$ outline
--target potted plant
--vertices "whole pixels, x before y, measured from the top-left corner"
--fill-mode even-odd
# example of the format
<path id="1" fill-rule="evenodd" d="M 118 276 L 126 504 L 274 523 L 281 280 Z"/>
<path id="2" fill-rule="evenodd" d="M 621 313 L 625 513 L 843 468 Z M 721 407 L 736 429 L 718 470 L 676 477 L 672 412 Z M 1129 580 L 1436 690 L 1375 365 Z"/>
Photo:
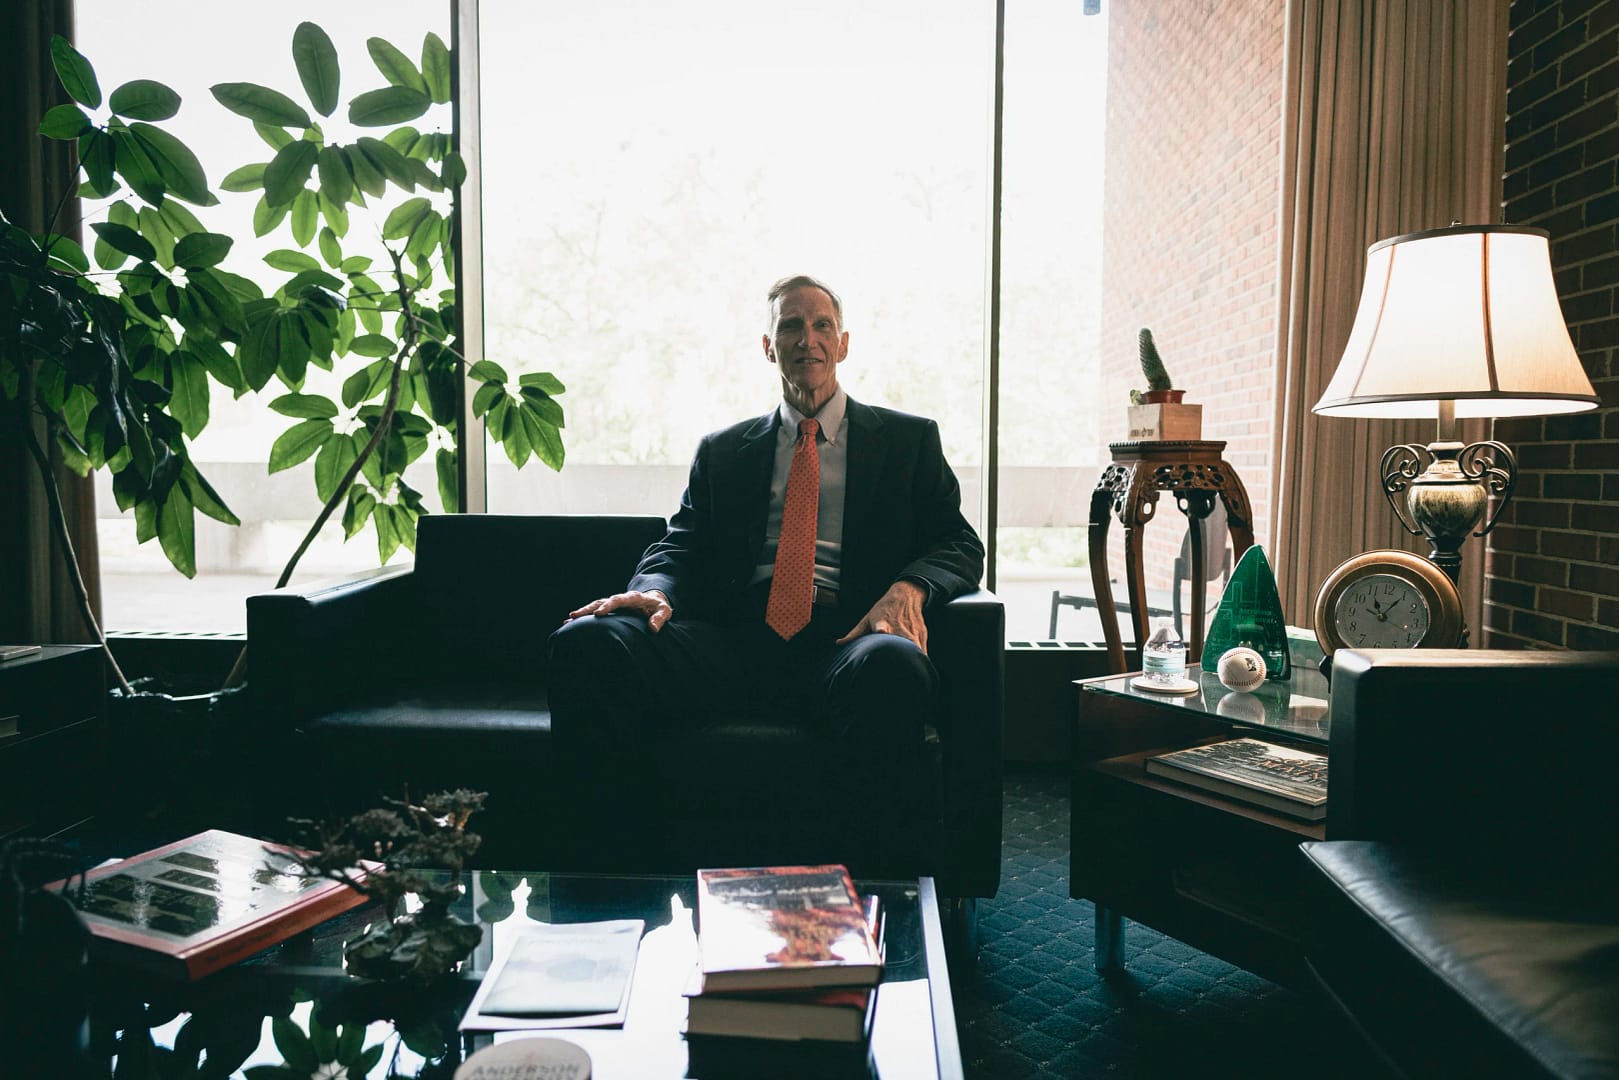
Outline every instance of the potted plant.
<path id="1" fill-rule="evenodd" d="M 472 394 L 472 411 L 519 469 L 533 457 L 558 470 L 563 464 L 561 381 L 545 371 L 513 379 L 491 360 L 468 365 L 460 349 L 454 290 L 454 193 L 466 172 L 448 134 L 411 125 L 450 99 L 450 53 L 438 36 L 427 34 L 416 61 L 380 37 L 366 43 L 385 86 L 355 94 L 344 115 L 352 138 L 336 138 L 341 73 L 333 42 L 319 26 L 305 21 L 292 34 L 291 56 L 305 104 L 274 88 L 243 82 L 213 86 L 215 101 L 254 126 L 269 159 L 234 167 L 217 185 L 222 192 L 256 196 L 254 234 L 286 238 L 250 276 L 226 268 L 236 239 L 200 220 L 220 202 L 197 155 L 161 126 L 181 108 L 180 96 L 160 81 L 134 79 L 103 96 L 93 65 L 59 35 L 51 41 L 51 61 L 71 102 L 48 110 L 40 134 L 77 143 L 82 183 L 69 191 L 107 202 L 94 213 L 92 251 L 52 231 L 36 237 L 0 220 L 0 410 L 23 431 L 46 490 L 54 537 L 73 571 L 82 617 L 107 657 L 126 751 L 148 757 L 213 743 L 245 674 L 245 648 L 223 686 L 166 687 L 124 677 L 94 619 L 48 464 L 49 455 L 28 420 L 38 416 L 74 471 L 109 470 L 119 508 L 134 512 L 139 542 L 156 539 L 173 566 L 188 577 L 196 574 L 194 521 L 197 511 L 232 525 L 239 519 L 192 461 L 188 443 L 207 427 L 213 393 L 275 393 L 268 406 L 293 421 L 266 451 L 270 473 L 312 462 L 319 513 L 278 577 L 284 588 L 317 534 L 340 512 L 346 540 L 370 529 L 384 563 L 401 547 L 412 549 L 424 497 L 405 480 L 405 469 L 432 449 L 441 504 L 459 510 L 456 459 L 460 394 Z M 309 373 L 318 367 L 342 376 L 339 394 L 311 393 Z M 148 794 L 166 789 L 158 769 Z"/>
<path id="2" fill-rule="evenodd" d="M 1201 405 L 1182 403 L 1185 390 L 1174 387 L 1160 357 L 1150 329 L 1143 327 L 1138 332 L 1138 355 L 1140 366 L 1147 383 L 1146 391 L 1132 390 L 1130 396 L 1131 404 L 1128 411 L 1130 441 L 1195 441 L 1201 439 Z"/>

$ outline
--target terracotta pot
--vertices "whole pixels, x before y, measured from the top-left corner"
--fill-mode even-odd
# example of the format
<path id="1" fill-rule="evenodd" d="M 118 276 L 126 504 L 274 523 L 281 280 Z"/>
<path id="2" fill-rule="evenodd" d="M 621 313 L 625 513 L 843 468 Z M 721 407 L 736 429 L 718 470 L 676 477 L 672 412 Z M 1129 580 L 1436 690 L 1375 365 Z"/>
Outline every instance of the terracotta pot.
<path id="1" fill-rule="evenodd" d="M 1142 393 L 1142 403 L 1147 404 L 1180 404 L 1185 393 L 1184 389 L 1173 389 L 1157 390 L 1150 389 Z"/>

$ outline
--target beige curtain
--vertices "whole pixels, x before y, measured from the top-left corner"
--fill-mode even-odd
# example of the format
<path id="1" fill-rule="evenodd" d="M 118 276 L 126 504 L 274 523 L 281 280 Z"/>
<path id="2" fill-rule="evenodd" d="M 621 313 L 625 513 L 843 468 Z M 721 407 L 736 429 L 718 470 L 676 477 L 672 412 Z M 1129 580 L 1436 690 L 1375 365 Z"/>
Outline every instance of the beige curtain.
<path id="1" fill-rule="evenodd" d="M 46 229 L 77 169 L 68 144 L 38 137 L 37 124 L 49 106 L 65 101 L 49 59 L 49 40 L 54 32 L 72 39 L 71 0 L 42 0 L 36 3 L 0 4 L 0 127 L 0 208 L 11 222 L 34 233 Z M 35 436 L 44 444 L 44 426 L 9 411 L 0 418 L 0 641 L 31 643 L 92 641 L 79 612 L 67 570 L 51 531 L 45 493 L 23 435 L 23 423 L 33 422 Z M 58 459 L 54 471 L 93 607 L 100 613 L 93 485 L 62 467 Z M 80 234 L 77 200 L 70 200 L 52 228 L 76 239 Z"/>
<path id="2" fill-rule="evenodd" d="M 1268 541 L 1288 622 L 1312 626 L 1315 592 L 1331 569 L 1353 554 L 1373 548 L 1398 547 L 1427 554 L 1427 542 L 1404 532 L 1387 503 L 1376 475 L 1382 450 L 1395 443 L 1428 443 L 1436 436 L 1433 422 L 1322 418 L 1310 412 L 1336 367 L 1358 306 L 1366 248 L 1379 239 L 1427 228 L 1498 222 L 1504 149 L 1507 0 L 1288 0 L 1283 97 L 1277 407 L 1272 463 L 1275 504 Z M 1463 549 L 1463 601 L 1475 639 L 1482 624 L 1483 542 L 1473 541 Z M 1467 440 L 1489 437 L 1481 421 L 1463 428 Z"/>

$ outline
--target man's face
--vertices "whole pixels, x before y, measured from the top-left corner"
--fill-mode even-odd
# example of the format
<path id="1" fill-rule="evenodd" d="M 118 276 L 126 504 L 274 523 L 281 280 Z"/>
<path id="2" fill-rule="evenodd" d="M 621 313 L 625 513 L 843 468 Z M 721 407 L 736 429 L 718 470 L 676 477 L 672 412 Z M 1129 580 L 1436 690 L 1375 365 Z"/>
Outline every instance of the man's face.
<path id="1" fill-rule="evenodd" d="M 802 286 L 787 291 L 778 300 L 772 333 L 763 337 L 764 351 L 771 362 L 777 365 L 782 379 L 789 389 L 789 399 L 797 398 L 818 408 L 833 396 L 837 388 L 836 367 L 847 355 L 848 334 L 841 329 L 838 315 L 829 296 L 818 288 Z"/>

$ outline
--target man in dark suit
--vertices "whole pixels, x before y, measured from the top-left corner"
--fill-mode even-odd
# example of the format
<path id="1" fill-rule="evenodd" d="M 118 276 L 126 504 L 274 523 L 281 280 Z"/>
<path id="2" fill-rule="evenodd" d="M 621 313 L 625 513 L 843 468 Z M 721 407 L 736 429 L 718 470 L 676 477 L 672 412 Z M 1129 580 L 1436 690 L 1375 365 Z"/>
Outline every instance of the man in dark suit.
<path id="1" fill-rule="evenodd" d="M 632 769 L 647 725 L 694 723 L 709 715 L 789 706 L 865 750 L 892 750 L 897 766 L 921 745 L 921 728 L 936 704 L 937 674 L 927 656 L 926 609 L 977 587 L 983 564 L 983 545 L 961 513 L 959 484 L 944 457 L 934 421 L 853 401 L 838 385 L 837 369 L 849 350 L 837 295 L 812 277 L 796 276 L 777 282 L 769 292 L 770 324 L 762 348 L 780 375 L 783 401 L 774 411 L 704 437 L 691 467 L 687 489 L 663 539 L 649 547 L 625 591 L 576 609 L 552 638 L 552 716 L 558 756 L 587 769 L 609 760 Z"/>

